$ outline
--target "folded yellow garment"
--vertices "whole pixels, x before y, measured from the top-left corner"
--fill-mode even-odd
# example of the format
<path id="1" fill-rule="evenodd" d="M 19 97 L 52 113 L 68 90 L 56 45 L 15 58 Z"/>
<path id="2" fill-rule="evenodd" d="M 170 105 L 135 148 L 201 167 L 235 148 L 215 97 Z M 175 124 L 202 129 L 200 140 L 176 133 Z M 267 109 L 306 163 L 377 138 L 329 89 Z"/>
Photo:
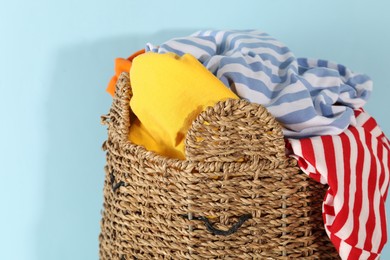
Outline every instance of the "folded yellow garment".
<path id="1" fill-rule="evenodd" d="M 231 98 L 238 99 L 236 95 L 208 70 L 192 55 L 186 54 L 181 57 L 173 53 L 160 54 L 149 52 L 138 56 L 134 58 L 130 72 L 130 76 L 133 95 L 129 105 L 137 118 L 131 125 L 129 138 L 134 144 L 142 145 L 147 149 L 169 157 L 185 159 L 184 150 L 184 141 L 186 133 L 197 115 L 207 107 L 215 105 L 217 102 Z"/>

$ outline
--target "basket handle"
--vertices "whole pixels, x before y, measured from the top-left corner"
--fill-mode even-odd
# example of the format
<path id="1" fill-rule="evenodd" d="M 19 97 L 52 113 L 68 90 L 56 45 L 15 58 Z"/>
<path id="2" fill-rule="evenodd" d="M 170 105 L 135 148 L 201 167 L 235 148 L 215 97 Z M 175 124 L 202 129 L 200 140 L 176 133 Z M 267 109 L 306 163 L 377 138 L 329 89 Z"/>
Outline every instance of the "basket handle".
<path id="1" fill-rule="evenodd" d="M 109 113 L 101 116 L 101 121 L 103 125 L 107 125 L 109 129 L 109 133 L 114 140 L 119 141 L 123 141 L 127 142 L 130 126 L 130 118 L 131 112 L 129 103 L 132 96 L 132 93 L 130 83 L 129 73 L 123 71 L 119 76 L 116 83 L 116 88 L 111 107 Z"/>
<path id="2" fill-rule="evenodd" d="M 274 117 L 263 106 L 249 102 L 243 99 L 230 99 L 222 101 L 200 113 L 188 131 L 185 142 L 186 152 L 186 157 L 188 160 L 204 162 L 239 162 L 258 161 L 259 159 L 263 161 L 270 161 L 274 163 L 278 163 L 286 159 L 284 136 L 281 127 Z"/>

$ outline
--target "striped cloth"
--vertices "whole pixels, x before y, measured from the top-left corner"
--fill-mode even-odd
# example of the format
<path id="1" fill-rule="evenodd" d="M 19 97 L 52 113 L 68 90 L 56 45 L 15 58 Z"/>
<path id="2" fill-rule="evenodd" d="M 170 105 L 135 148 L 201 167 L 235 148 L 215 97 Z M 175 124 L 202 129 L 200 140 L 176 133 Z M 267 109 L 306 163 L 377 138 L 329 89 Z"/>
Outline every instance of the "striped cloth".
<path id="1" fill-rule="evenodd" d="M 323 60 L 296 58 L 288 48 L 267 34 L 256 31 L 209 31 L 200 31 L 188 37 L 172 39 L 158 47 L 148 43 L 145 50 L 160 53 L 173 52 L 179 55 L 189 53 L 193 55 L 228 87 L 232 89 L 239 97 L 265 106 L 277 119 L 283 126 L 283 130 L 286 137 L 298 138 L 330 134 L 341 134 L 350 124 L 356 125 L 353 110 L 364 105 L 372 90 L 372 82 L 367 76 L 351 72 L 345 66 Z"/>
<path id="2" fill-rule="evenodd" d="M 342 134 L 335 136 L 321 136 L 299 139 L 288 139 L 292 149 L 291 156 L 296 158 L 301 169 L 312 178 L 321 183 L 330 185 L 323 201 L 323 218 L 326 232 L 337 249 L 342 259 L 377 259 L 387 239 L 387 234 L 385 204 L 389 184 L 390 150 L 389 141 L 378 126 L 375 120 L 365 112 L 360 109 L 355 111 L 357 126 L 351 126 Z"/>

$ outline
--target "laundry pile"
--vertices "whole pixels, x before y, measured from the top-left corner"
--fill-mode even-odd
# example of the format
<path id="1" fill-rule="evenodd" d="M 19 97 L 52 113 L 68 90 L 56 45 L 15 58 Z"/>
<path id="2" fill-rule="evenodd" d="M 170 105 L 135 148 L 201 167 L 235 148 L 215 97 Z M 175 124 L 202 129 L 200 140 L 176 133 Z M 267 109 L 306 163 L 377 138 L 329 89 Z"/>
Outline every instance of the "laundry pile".
<path id="1" fill-rule="evenodd" d="M 389 184 L 390 148 L 389 141 L 374 120 L 363 108 L 372 91 L 372 82 L 368 76 L 353 72 L 344 66 L 324 60 L 298 58 L 283 44 L 265 33 L 257 31 L 208 31 L 197 32 L 187 37 L 172 39 L 159 46 L 147 44 L 145 48 L 126 59 L 116 59 L 116 75 L 111 79 L 107 91 L 114 96 L 116 79 L 122 71 L 129 72 L 133 96 L 129 104 L 133 113 L 129 135 L 129 140 L 161 155 L 185 160 L 185 136 L 193 121 L 205 108 L 230 98 L 247 100 L 264 106 L 282 126 L 288 155 L 297 159 L 299 167 L 312 179 L 329 186 L 323 202 L 323 219 L 326 232 L 342 259 L 377 259 L 387 240 L 385 202 Z"/>

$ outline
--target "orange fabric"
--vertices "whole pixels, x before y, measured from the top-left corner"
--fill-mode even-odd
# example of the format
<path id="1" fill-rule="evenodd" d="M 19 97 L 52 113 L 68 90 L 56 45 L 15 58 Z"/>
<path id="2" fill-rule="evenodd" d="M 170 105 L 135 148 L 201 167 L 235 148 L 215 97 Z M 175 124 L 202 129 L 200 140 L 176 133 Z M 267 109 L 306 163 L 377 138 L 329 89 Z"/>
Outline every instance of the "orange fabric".
<path id="1" fill-rule="evenodd" d="M 115 96 L 115 87 L 117 80 L 119 76 L 122 72 L 129 72 L 132 64 L 132 60 L 139 55 L 145 53 L 144 49 L 136 52 L 126 59 L 122 58 L 116 58 L 115 61 L 115 74 L 111 79 L 106 89 L 107 92 L 111 94 L 111 96 Z"/>

